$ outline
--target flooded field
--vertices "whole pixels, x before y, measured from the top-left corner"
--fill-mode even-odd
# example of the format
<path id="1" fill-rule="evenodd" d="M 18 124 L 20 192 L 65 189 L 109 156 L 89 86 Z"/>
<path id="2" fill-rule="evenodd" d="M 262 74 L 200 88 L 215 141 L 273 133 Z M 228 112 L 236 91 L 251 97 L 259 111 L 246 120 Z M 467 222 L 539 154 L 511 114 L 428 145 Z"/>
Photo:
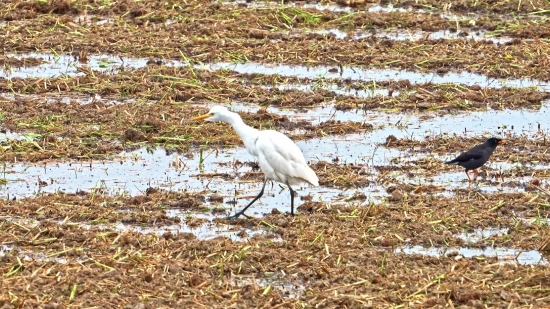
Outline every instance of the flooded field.
<path id="1" fill-rule="evenodd" d="M 5 38 L 0 63 L 0 230 L 0 308 L 545 308 L 550 306 L 550 183 L 550 76 L 549 1 L 461 1 L 450 3 L 429 0 L 370 3 L 362 1 L 121 1 L 14 1 L 0 3 L 0 35 Z M 319 187 L 295 187 L 296 216 L 291 216 L 287 186 L 269 181 L 264 195 L 245 212 L 252 218 L 224 219 L 244 207 L 262 188 L 263 172 L 228 124 L 190 121 L 216 104 L 226 106 L 254 128 L 276 130 L 292 137 L 319 178 Z M 460 166 L 442 164 L 490 137 L 505 139 L 471 183 Z"/>

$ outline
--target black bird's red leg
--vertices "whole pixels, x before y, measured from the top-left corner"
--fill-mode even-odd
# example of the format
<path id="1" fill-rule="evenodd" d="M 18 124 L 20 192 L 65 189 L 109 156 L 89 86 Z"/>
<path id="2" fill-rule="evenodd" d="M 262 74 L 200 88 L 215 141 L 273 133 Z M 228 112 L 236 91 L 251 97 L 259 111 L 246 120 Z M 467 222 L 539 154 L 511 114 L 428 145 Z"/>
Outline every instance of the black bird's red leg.
<path id="1" fill-rule="evenodd" d="M 469 175 L 468 171 L 465 172 L 467 176 L 469 182 L 473 182 L 472 181 Z"/>
<path id="2" fill-rule="evenodd" d="M 477 169 L 475 169 L 473 170 L 474 174 L 474 180 L 477 179 L 478 175 L 478 173 Z"/>

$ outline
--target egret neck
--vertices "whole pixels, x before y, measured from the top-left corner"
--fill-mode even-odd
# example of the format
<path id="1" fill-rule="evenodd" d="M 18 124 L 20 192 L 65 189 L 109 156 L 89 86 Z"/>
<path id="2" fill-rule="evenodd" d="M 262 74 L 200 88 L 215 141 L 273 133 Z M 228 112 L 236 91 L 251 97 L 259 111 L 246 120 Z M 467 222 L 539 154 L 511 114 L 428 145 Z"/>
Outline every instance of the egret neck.
<path id="1" fill-rule="evenodd" d="M 223 120 L 231 125 L 235 131 L 240 137 L 249 153 L 256 157 L 259 155 L 256 152 L 256 147 L 254 147 L 255 143 L 259 136 L 259 130 L 256 129 L 245 124 L 242 119 L 237 113 L 232 113 L 226 117 L 225 116 Z"/>

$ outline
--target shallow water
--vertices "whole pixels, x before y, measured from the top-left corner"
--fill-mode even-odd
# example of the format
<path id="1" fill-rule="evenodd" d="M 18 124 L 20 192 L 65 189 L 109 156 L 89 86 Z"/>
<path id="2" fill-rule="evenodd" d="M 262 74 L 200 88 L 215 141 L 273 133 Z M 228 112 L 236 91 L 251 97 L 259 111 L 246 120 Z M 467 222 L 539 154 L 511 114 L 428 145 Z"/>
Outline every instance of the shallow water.
<path id="1" fill-rule="evenodd" d="M 110 230 L 120 232 L 130 231 L 145 234 L 155 234 L 161 236 L 166 233 L 177 234 L 192 234 L 199 239 L 204 240 L 213 239 L 219 237 L 226 237 L 234 241 L 246 241 L 256 235 L 262 234 L 272 236 L 271 241 L 281 241 L 280 236 L 270 233 L 270 229 L 258 227 L 254 229 L 244 228 L 237 226 L 225 224 L 217 224 L 209 220 L 197 227 L 192 227 L 185 223 L 188 218 L 199 219 L 212 219 L 212 215 L 192 213 L 188 213 L 179 209 L 167 209 L 166 213 L 168 217 L 177 217 L 181 219 L 180 224 L 153 226 L 141 226 L 134 224 L 130 224 L 119 222 L 111 224 L 89 224 L 74 222 L 57 222 L 61 224 L 77 226 L 87 229 Z"/>
<path id="2" fill-rule="evenodd" d="M 21 198 L 43 193 L 87 191 L 97 191 L 114 195 L 142 195 L 149 186 L 171 190 L 186 190 L 192 192 L 203 192 L 207 195 L 220 191 L 228 200 L 236 198 L 240 209 L 245 202 L 258 193 L 261 183 L 257 181 L 239 180 L 243 173 L 251 171 L 249 166 L 235 166 L 236 159 L 242 162 L 254 161 L 244 148 L 220 150 L 216 157 L 215 150 L 205 150 L 203 164 L 199 166 L 199 154 L 194 154 L 191 159 L 174 153 L 167 155 L 166 150 L 158 148 L 149 154 L 145 148 L 127 153 L 123 153 L 111 160 L 101 161 L 63 161 L 37 164 L 29 163 L 6 163 L 5 173 L 6 185 L 0 186 L 0 196 Z M 379 149 L 373 158 L 364 153 L 361 147 L 350 147 L 349 143 L 352 139 L 340 138 L 336 139 L 324 138 L 298 142 L 299 147 L 304 151 L 307 160 L 323 160 L 330 161 L 334 158 L 333 151 L 336 147 L 341 160 L 362 162 L 367 160 L 381 164 L 389 157 L 399 153 L 393 150 Z M 268 185 L 266 195 L 250 209 L 251 213 L 268 212 L 277 207 L 280 211 L 288 211 L 289 205 L 288 191 L 280 192 L 280 187 Z M 332 188 L 317 187 L 304 189 L 294 188 L 302 195 L 312 195 L 314 200 L 337 201 L 351 196 L 354 192 Z M 228 179 L 209 176 L 213 174 L 226 174 Z M 47 182 L 46 186 L 39 186 L 38 179 Z M 366 192 L 370 195 L 381 195 L 383 192 Z M 361 189 L 366 191 L 375 189 L 375 187 Z M 239 192 L 239 196 L 234 196 L 235 189 Z M 297 206 L 301 203 L 297 197 Z M 355 135 L 356 139 L 362 138 Z M 278 195 L 283 194 L 284 198 Z"/>
<path id="3" fill-rule="evenodd" d="M 415 140 L 422 140 L 428 136 L 447 135 L 451 137 L 455 135 L 464 136 L 499 136 L 503 137 L 520 136 L 532 137 L 538 135 L 548 133 L 548 119 L 550 119 L 550 101 L 545 101 L 539 109 L 499 110 L 473 111 L 466 114 L 462 113 L 428 117 L 426 113 L 388 113 L 377 111 L 352 110 L 344 111 L 336 110 L 335 106 L 330 104 L 324 106 L 297 111 L 293 109 L 284 109 L 276 107 L 267 107 L 267 112 L 289 117 L 291 121 L 304 120 L 317 124 L 331 120 L 371 123 L 377 130 L 365 133 L 364 136 L 372 143 L 383 143 L 390 134 L 398 138 L 409 138 Z M 227 107 L 236 112 L 257 112 L 260 108 L 257 104 L 234 102 Z"/>
<path id="4" fill-rule="evenodd" d="M 276 289 L 281 293 L 283 297 L 296 298 L 300 296 L 305 290 L 305 285 L 299 280 L 295 277 L 288 275 L 282 271 L 275 272 L 263 272 L 264 277 L 259 278 L 248 276 L 244 276 L 234 275 L 231 279 L 232 283 L 238 287 L 248 284 L 256 284 L 261 287 L 266 288 L 270 287 Z"/>
<path id="5" fill-rule="evenodd" d="M 42 136 L 38 134 L 28 133 L 19 133 L 8 131 L 4 131 L 6 132 L 0 132 L 0 144 L 12 140 L 16 140 L 21 141 L 26 140 L 31 141 L 37 139 L 41 137 Z"/>
<path id="6" fill-rule="evenodd" d="M 41 253 L 37 253 L 27 250 L 25 250 L 17 246 L 0 244 L 0 259 L 8 254 L 18 256 L 21 260 L 26 261 L 30 261 L 34 260 L 44 262 L 55 262 L 63 264 L 67 263 L 67 259 L 58 257 L 57 258 L 58 254 L 52 255 L 48 255 Z M 16 224 L 21 224 L 27 228 L 31 229 L 39 226 L 40 222 L 33 220 L 23 219 L 7 218 L 3 217 L 4 223 L 9 224 L 6 222 L 12 222 Z"/>
<path id="7" fill-rule="evenodd" d="M 425 14 L 436 15 L 451 21 L 469 21 L 470 24 L 474 25 L 476 20 L 481 19 L 487 15 L 475 13 L 468 13 L 464 15 L 450 11 L 434 7 L 425 6 L 425 9 L 417 9 L 410 6 L 404 7 L 395 7 L 393 4 L 383 5 L 368 3 L 355 7 L 345 6 L 329 3 L 330 4 L 310 3 L 290 1 L 285 2 L 275 1 L 256 1 L 235 0 L 231 1 L 215 1 L 223 5 L 243 6 L 243 7 L 259 9 L 273 9 L 291 7 L 316 10 L 319 11 L 328 11 L 345 14 L 363 12 L 368 12 L 385 14 L 398 12 L 403 13 L 407 12 L 415 14 Z M 516 16 L 512 14 L 508 16 L 504 14 L 500 14 L 495 18 L 508 21 L 513 21 Z M 535 20 L 541 20 L 545 17 L 532 14 L 521 17 Z"/>
<path id="8" fill-rule="evenodd" d="M 503 263 L 516 263 L 520 265 L 536 265 L 540 264 L 544 265 L 548 265 L 548 260 L 542 256 L 540 252 L 536 250 L 524 250 L 509 248 L 496 248 L 474 249 L 459 247 L 446 247 L 439 248 L 437 247 L 425 248 L 421 246 L 406 246 L 394 250 L 395 253 L 412 254 L 418 254 L 436 257 L 442 257 L 456 254 L 455 259 L 483 257 L 496 257 Z"/>
<path id="9" fill-rule="evenodd" d="M 22 198 L 45 193 L 65 192 L 73 193 L 79 190 L 114 195 L 141 195 L 150 187 L 175 191 L 182 190 L 210 195 L 219 194 L 224 197 L 223 207 L 227 207 L 227 213 L 236 211 L 241 208 L 258 193 L 261 187 L 261 181 L 241 179 L 244 173 L 252 171 L 250 167 L 235 164 L 235 160 L 242 162 L 255 161 L 243 148 L 219 150 L 218 156 L 215 149 L 204 150 L 204 160 L 201 167 L 199 160 L 199 154 L 195 153 L 189 157 L 174 153 L 168 154 L 160 147 L 149 153 L 145 148 L 121 154 L 112 160 L 98 161 L 62 161 L 37 164 L 29 163 L 6 163 L 4 176 L 8 184 L 0 186 L 0 196 L 4 198 Z M 361 188 L 344 189 L 328 187 L 313 187 L 295 188 L 299 196 L 311 195 L 312 200 L 327 202 L 334 204 L 347 204 L 349 199 L 358 193 L 363 193 L 367 198 L 366 203 L 379 201 L 387 196 L 386 189 L 376 182 L 380 174 L 372 166 L 395 164 L 407 164 L 412 160 L 418 160 L 422 156 L 412 156 L 408 153 L 382 147 L 365 138 L 369 133 L 323 138 L 297 142 L 308 161 L 331 161 L 338 159 L 339 164 L 353 164 L 363 166 L 370 184 Z M 466 178 L 461 169 L 454 172 L 429 176 L 411 177 L 398 172 L 393 172 L 388 176 L 401 183 L 420 184 L 433 184 L 443 186 L 446 190 L 442 193 L 466 186 Z M 274 207 L 283 213 L 290 210 L 288 191 L 279 185 L 269 183 L 266 188 L 266 192 L 262 198 L 250 208 L 248 213 L 259 215 L 270 212 Z M 474 186 L 484 192 L 505 192 L 519 189 L 515 187 L 507 187 L 499 185 L 487 185 L 481 180 Z M 529 179 L 512 178 L 505 181 L 518 181 L 528 182 Z M 300 196 L 295 201 L 295 208 L 301 204 Z M 237 201 L 237 206 L 229 206 L 232 201 Z M 498 167 L 498 163 L 492 163 L 491 167 Z M 212 176 L 212 174 L 225 175 L 225 177 Z M 39 186 L 39 180 L 47 184 Z"/>
<path id="10" fill-rule="evenodd" d="M 455 237 L 463 240 L 470 243 L 476 243 L 487 238 L 494 236 L 501 236 L 508 233 L 509 228 L 486 228 L 482 229 L 477 229 L 472 232 L 463 232 L 455 236 Z"/>
<path id="11" fill-rule="evenodd" d="M 333 92 L 338 95 L 349 96 L 361 98 L 368 98 L 378 96 L 389 96 L 389 90 L 384 88 L 359 90 L 353 89 L 346 89 L 335 84 L 305 84 L 282 84 L 274 86 L 276 88 L 280 90 L 297 90 L 306 92 L 310 91 L 314 91 L 317 89 L 321 89 Z M 395 90 L 392 94 L 393 97 L 397 96 L 401 93 Z M 267 89 L 271 89 L 274 87 L 266 86 L 262 86 L 262 88 Z"/>
<path id="12" fill-rule="evenodd" d="M 45 254 L 30 252 L 32 251 L 22 250 L 19 248 L 11 246 L 0 245 L 0 258 L 8 254 L 14 255 L 19 257 L 23 261 L 33 261 L 48 262 L 55 262 L 59 263 L 64 264 L 68 262 L 68 260 L 64 258 L 46 256 Z"/>
<path id="13" fill-rule="evenodd" d="M 351 7 L 347 7 L 334 4 L 307 3 L 300 3 L 290 2 L 284 3 L 276 1 L 256 1 L 237 0 L 233 1 L 215 1 L 218 3 L 225 5 L 232 5 L 245 6 L 249 8 L 270 8 L 293 7 L 298 7 L 308 9 L 314 9 L 320 11 L 325 11 L 340 12 L 347 13 L 352 11 Z"/>
<path id="14" fill-rule="evenodd" d="M 111 105 L 126 104 L 135 103 L 139 101 L 133 98 L 123 98 L 115 99 L 107 97 L 104 97 L 98 94 L 88 95 L 83 94 L 79 95 L 72 94 L 68 95 L 61 93 L 50 93 L 37 95 L 31 94 L 0 93 L 0 98 L 11 101 L 29 100 L 48 103 L 58 103 L 69 104 L 73 103 L 85 105 L 86 104 L 99 103 Z"/>
<path id="15" fill-rule="evenodd" d="M 190 159 L 174 153 L 167 155 L 165 150 L 159 148 L 150 153 L 143 149 L 115 156 L 114 160 L 85 162 L 70 161 L 41 164 L 19 163 L 6 163 L 5 174 L 7 185 L 0 187 L 0 195 L 20 198 L 44 192 L 52 193 L 59 190 L 68 192 L 100 190 L 112 194 L 141 194 L 150 186 L 173 190 L 189 190 L 193 192 L 212 192 L 219 190 L 229 197 L 237 189 L 243 193 L 247 200 L 260 190 L 260 183 L 238 180 L 244 173 L 252 170 L 247 166 L 233 167 L 235 160 L 246 162 L 255 160 L 242 148 L 221 150 L 217 157 L 212 149 L 206 150 L 202 172 L 199 166 L 199 156 L 196 152 Z M 457 154 L 439 155 L 426 152 L 414 157 L 408 153 L 381 147 L 389 135 L 420 140 L 428 136 L 451 135 L 476 136 L 522 136 L 533 137 L 546 132 L 538 130 L 538 125 L 546 122 L 550 113 L 549 104 L 545 104 L 539 111 L 518 111 L 514 110 L 473 112 L 468 115 L 449 115 L 424 119 L 420 115 L 392 114 L 379 112 L 347 111 L 337 111 L 331 106 L 300 112 L 269 107 L 267 111 L 289 116 L 291 121 L 299 119 L 317 123 L 329 120 L 356 121 L 372 123 L 377 129 L 371 132 L 313 139 L 298 142 L 308 161 L 322 160 L 331 162 L 337 158 L 340 164 L 350 163 L 371 166 L 394 164 L 402 164 L 428 156 L 444 161 Z M 398 174 L 393 176 L 407 183 L 429 183 L 453 188 L 464 186 L 465 174 L 458 168 L 456 172 L 437 175 L 433 177 L 410 178 Z M 344 200 L 355 192 L 331 188 L 305 188 L 300 194 L 311 194 L 315 200 L 329 201 Z M 258 204 L 288 210 L 288 200 L 272 190 Z M 366 188 L 355 189 L 376 200 L 385 195 L 383 188 L 373 185 Z M 524 167 L 519 163 L 492 162 L 490 166 L 504 171 Z M 250 104 L 233 103 L 231 108 L 236 111 L 247 111 L 254 112 L 260 107 Z M 227 173 L 227 179 L 216 177 L 210 179 L 200 174 Z M 23 137 L 6 133 L 0 138 L 36 138 L 30 133 Z M 482 186 L 483 190 L 506 191 L 502 186 Z M 49 185 L 38 186 L 38 178 Z M 377 177 L 375 171 L 368 171 L 373 179 Z M 175 166 L 175 162 L 180 162 L 180 169 Z M 267 212 L 272 209 L 257 208 Z M 527 182 L 528 179 L 514 179 Z M 279 194 L 287 195 L 287 191 Z M 532 165 L 535 169 L 540 167 Z"/>
<path id="16" fill-rule="evenodd" d="M 392 135 L 398 138 L 407 138 L 419 141 L 429 137 L 443 136 L 451 138 L 455 136 L 474 137 L 489 136 L 538 138 L 549 133 L 547 128 L 539 128 L 539 124 L 544 125 L 550 115 L 550 104 L 546 103 L 538 110 L 513 110 L 472 112 L 468 114 L 448 115 L 426 119 L 419 114 L 391 114 L 380 112 L 364 112 L 360 110 L 342 112 L 335 110 L 333 105 L 299 111 L 268 106 L 267 112 L 288 116 L 291 121 L 298 119 L 318 123 L 330 120 L 365 122 L 373 124 L 376 130 L 359 134 L 352 134 L 331 138 L 338 142 L 332 146 L 330 141 L 320 144 L 301 142 L 301 147 L 305 154 L 314 153 L 323 155 L 327 161 L 338 158 L 340 163 L 362 164 L 369 170 L 369 166 L 388 165 L 408 165 L 410 161 L 417 161 L 426 157 L 443 162 L 453 158 L 460 153 L 437 154 L 424 150 L 415 155 L 377 146 L 385 143 L 387 136 Z M 548 169 L 548 164 L 536 164 L 529 162 L 506 162 L 490 161 L 487 166 L 505 173 L 503 179 L 492 174 L 488 176 L 482 173 L 476 183 L 470 185 L 462 168 L 456 168 L 456 171 L 445 172 L 427 177 L 423 166 L 419 166 L 411 171 L 412 176 L 397 172 L 392 172 L 387 176 L 404 183 L 419 185 L 436 185 L 445 188 L 441 195 L 453 195 L 453 190 L 469 187 L 485 193 L 522 192 L 526 189 L 518 183 L 527 185 L 532 177 L 508 177 L 517 169 L 528 167 L 533 170 Z M 258 105 L 234 102 L 229 108 L 238 112 L 255 112 L 259 110 Z M 368 190 L 361 190 L 368 196 Z"/>
<path id="17" fill-rule="evenodd" d="M 212 150 L 206 150 L 203 165 L 199 165 L 199 157 L 196 153 L 189 158 L 175 154 L 167 154 L 165 150 L 159 148 L 150 153 L 143 149 L 121 154 L 111 161 L 75 162 L 62 161 L 49 164 L 7 163 L 5 177 L 8 183 L 0 187 L 0 196 L 21 198 L 47 192 L 68 192 L 100 190 L 114 195 L 123 194 L 135 195 L 142 194 L 149 187 L 200 192 L 206 195 L 221 194 L 228 214 L 240 209 L 258 193 L 262 184 L 240 179 L 243 174 L 252 170 L 248 167 L 234 165 L 236 159 L 242 162 L 254 160 L 244 149 L 222 149 L 217 156 Z M 493 110 L 427 118 L 421 114 L 400 114 L 358 110 L 339 111 L 332 105 L 299 111 L 268 107 L 267 112 L 286 115 L 293 120 L 305 120 L 317 124 L 328 120 L 351 121 L 372 123 L 377 130 L 371 132 L 297 142 L 309 161 L 338 159 L 339 164 L 350 163 L 363 165 L 367 169 L 374 165 L 387 165 L 394 161 L 403 164 L 416 158 L 407 153 L 379 146 L 389 135 L 420 140 L 428 136 L 448 135 L 479 136 L 536 136 L 547 131 L 550 104 L 546 101 L 539 110 Z M 496 80 L 469 73 L 452 73 L 443 75 L 392 70 L 381 70 L 345 67 L 342 73 L 330 73 L 331 66 L 307 67 L 303 66 L 217 63 L 198 69 L 230 69 L 240 73 L 260 73 L 313 78 L 326 77 L 378 81 L 408 79 L 415 83 L 461 83 L 486 87 L 532 87 L 540 83 L 532 80 Z M 338 204 L 347 203 L 350 198 L 360 192 L 368 197 L 364 203 L 379 201 L 387 196 L 385 188 L 375 182 L 379 174 L 370 168 L 367 177 L 371 182 L 367 187 L 344 190 L 332 188 L 295 188 L 300 196 L 311 195 L 312 200 Z M 220 226 L 208 222 L 197 228 L 191 228 L 184 223 L 175 226 L 143 228 L 119 223 L 105 228 L 121 231 L 130 230 L 145 233 L 192 233 L 202 240 L 223 235 L 237 241 L 247 240 L 239 235 L 241 229 L 235 230 L 230 226 Z M 12 77 L 69 75 L 82 74 L 77 71 L 77 62 L 69 56 L 54 57 L 46 55 L 35 54 L 52 62 L 37 68 L 17 69 Z M 266 193 L 246 214 L 258 216 L 275 208 L 282 212 L 289 211 L 288 192 L 279 186 L 269 184 Z M 465 186 L 465 174 L 461 171 L 428 177 L 410 177 L 396 172 L 393 177 L 400 182 L 418 184 L 426 183 L 444 186 L 446 190 L 441 195 Z M 88 66 L 114 73 L 121 69 L 146 66 L 146 59 L 121 59 L 110 56 L 92 56 Z M 463 257 L 519 254 L 517 262 L 527 264 L 537 259 L 536 252 L 521 253 L 510 248 L 501 252 L 455 248 Z M 386 89 L 351 91 L 342 90 L 328 83 L 327 89 L 340 94 L 362 97 L 388 94 Z M 482 192 L 499 192 L 519 189 L 481 183 L 476 185 Z M 412 248 L 401 248 L 404 253 L 440 254 L 441 249 Z M 256 112 L 260 106 L 235 102 L 231 106 L 232 110 Z M 167 210 L 168 215 L 184 219 L 188 216 L 210 218 L 214 216 L 184 213 L 179 210 Z M 286 85 L 281 88 L 309 91 L 316 85 Z M 99 97 L 75 98 L 84 105 L 104 98 Z M 0 136 L 0 142 L 9 138 L 30 138 L 8 132 Z M 518 165 L 496 162 L 492 166 L 510 170 Z M 245 230 L 248 237 L 267 232 L 263 229 Z M 182 66 L 187 64 L 176 61 L 167 61 L 168 66 Z M 61 96 L 45 100 L 72 101 Z M 449 159 L 428 153 L 421 156 L 433 156 L 442 161 Z M 550 91 L 549 84 L 540 84 L 539 89 Z M 214 173 L 228 175 L 224 178 L 207 176 Z M 38 186 L 39 180 L 48 182 L 47 186 Z M 298 196 L 295 207 L 302 203 Z M 236 201 L 237 207 L 226 203 Z M 481 238 L 488 237 L 482 233 Z"/>
<path id="18" fill-rule="evenodd" d="M 116 20 L 113 18 L 105 18 L 98 16 L 94 15 L 84 14 L 85 15 L 80 15 L 75 18 L 74 17 L 74 22 L 80 25 L 94 25 L 99 26 L 103 25 L 116 23 Z"/>
<path id="19" fill-rule="evenodd" d="M 485 31 L 456 31 L 442 30 L 431 32 L 418 30 L 414 31 L 408 31 L 399 29 L 393 30 L 378 30 L 375 32 L 360 30 L 352 31 L 351 33 L 342 31 L 338 29 L 330 29 L 326 30 L 320 30 L 312 31 L 312 33 L 327 34 L 332 34 L 337 39 L 343 39 L 360 40 L 372 37 L 401 41 L 407 40 L 412 41 L 416 41 L 424 39 L 430 40 L 445 39 L 459 39 L 463 40 L 490 41 L 496 44 L 503 44 L 512 41 L 514 38 L 503 36 L 495 36 Z"/>
<path id="20" fill-rule="evenodd" d="M 58 77 L 63 75 L 72 76 L 84 76 L 85 74 L 76 70 L 80 67 L 90 68 L 96 71 L 114 73 L 124 68 L 140 68 L 146 66 L 148 59 L 142 58 L 123 58 L 118 56 L 108 55 L 89 55 L 87 63 L 83 64 L 70 55 L 62 54 L 57 55 L 40 53 L 26 53 L 22 54 L 9 54 L 8 56 L 19 59 L 30 58 L 37 58 L 48 62 L 37 66 L 13 68 L 9 71 L 0 72 L 0 78 L 5 78 L 9 79 L 16 78 L 49 78 Z"/>
<path id="21" fill-rule="evenodd" d="M 283 76 L 315 79 L 324 78 L 333 78 L 357 80 L 372 82 L 407 80 L 414 84 L 422 84 L 426 83 L 445 84 L 452 83 L 470 86 L 477 85 L 490 88 L 513 87 L 519 88 L 536 87 L 542 91 L 550 91 L 550 84 L 541 81 L 526 79 L 494 79 L 480 74 L 464 72 L 440 74 L 436 73 L 422 73 L 392 69 L 371 69 L 363 67 L 343 67 L 343 71 L 333 73 L 334 66 L 307 66 L 276 64 L 263 64 L 251 62 L 245 63 L 234 63 L 221 62 L 201 65 L 194 65 L 195 69 L 230 70 L 240 73 L 278 75 Z M 0 78 L 49 78 L 63 75 L 72 76 L 84 76 L 84 73 L 77 71 L 78 67 L 85 67 L 95 70 L 114 74 L 120 70 L 127 68 L 135 69 L 145 67 L 150 59 L 140 58 L 125 58 L 109 55 L 90 55 L 88 63 L 82 65 L 70 55 L 57 55 L 37 53 L 28 53 L 24 54 L 14 54 L 6 55 L 20 59 L 31 57 L 44 60 L 48 62 L 39 66 L 14 68 L 10 71 L 0 72 Z M 175 60 L 163 60 L 166 66 L 175 67 L 189 66 L 187 63 Z"/>
<path id="22" fill-rule="evenodd" d="M 516 263 L 521 265 L 548 264 L 548 260 L 542 256 L 540 252 L 536 250 L 525 250 L 510 248 L 496 248 L 490 247 L 483 249 L 478 249 L 462 247 L 435 247 L 425 248 L 421 246 L 403 246 L 394 250 L 395 253 L 412 254 L 418 254 L 436 257 L 455 256 L 456 261 L 463 258 L 496 257 L 503 263 Z M 484 229 L 477 229 L 472 232 L 464 232 L 454 236 L 456 238 L 461 239 L 469 243 L 476 243 L 493 236 L 499 237 L 509 232 L 509 228 L 486 228 Z"/>
<path id="23" fill-rule="evenodd" d="M 436 73 L 422 73 L 392 69 L 370 69 L 362 67 L 353 67 L 345 66 L 342 71 L 332 73 L 334 66 L 306 66 L 278 64 L 262 64 L 250 62 L 246 63 L 234 63 L 220 62 L 212 64 L 205 64 L 206 67 L 212 70 L 226 69 L 245 74 L 256 74 L 279 75 L 285 77 L 292 77 L 316 79 L 321 78 L 335 78 L 377 82 L 384 81 L 389 81 L 408 80 L 413 84 L 422 84 L 430 82 L 436 84 L 463 84 L 469 86 L 478 85 L 485 88 L 491 88 L 514 87 L 518 88 L 535 87 L 542 91 L 550 91 L 550 84 L 540 81 L 525 79 L 494 79 L 480 74 L 465 72 L 440 74 Z"/>
<path id="24" fill-rule="evenodd" d="M 112 194 L 141 194 L 150 186 L 173 190 L 189 190 L 193 192 L 203 192 L 207 195 L 219 190 L 230 201 L 236 189 L 242 193 L 237 197 L 239 208 L 259 192 L 261 184 L 239 179 L 243 174 L 252 170 L 248 166 L 234 167 L 235 159 L 243 162 L 255 160 L 242 148 L 221 150 L 217 157 L 212 149 L 206 150 L 202 170 L 199 165 L 199 156 L 196 152 L 190 159 L 176 154 L 166 154 L 165 150 L 159 148 L 150 153 L 143 149 L 115 156 L 114 160 L 85 162 L 65 161 L 44 164 L 6 163 L 5 176 L 8 185 L 0 186 L 0 196 L 21 198 L 45 192 L 53 193 L 59 191 L 69 192 L 98 190 Z M 457 154 L 439 155 L 423 151 L 417 156 L 380 146 L 388 136 L 421 140 L 427 137 L 456 135 L 473 137 L 488 136 L 508 137 L 512 136 L 539 137 L 549 132 L 545 125 L 550 115 L 550 103 L 545 102 L 539 110 L 495 110 L 472 112 L 468 114 L 447 115 L 426 118 L 424 114 L 389 113 L 359 110 L 339 111 L 332 105 L 302 110 L 267 107 L 268 112 L 288 116 L 290 121 L 303 120 L 316 124 L 329 120 L 363 122 L 370 123 L 375 127 L 375 131 L 339 136 L 330 136 L 298 142 L 308 161 L 330 161 L 338 159 L 339 164 L 359 164 L 365 166 L 369 180 L 375 180 L 379 176 L 370 166 L 407 163 L 427 156 L 443 162 Z M 386 196 L 385 189 L 371 182 L 368 187 L 349 190 L 330 188 L 297 188 L 300 195 L 312 195 L 314 200 L 337 203 L 343 202 L 357 192 L 363 192 L 372 202 Z M 466 179 L 463 170 L 426 177 L 419 166 L 419 177 L 410 177 L 397 172 L 390 175 L 403 183 L 441 185 L 450 190 L 463 187 Z M 279 192 L 278 185 L 268 186 L 269 192 L 251 209 L 251 213 L 267 213 L 274 207 L 282 211 L 289 211 L 288 191 Z M 484 192 L 505 192 L 521 189 L 504 185 L 486 185 L 481 182 L 477 186 Z M 259 105 L 235 102 L 229 107 L 236 112 L 255 112 L 259 110 Z M 0 135 L 0 141 L 10 139 L 33 139 L 41 137 L 30 133 L 24 135 L 7 132 Z M 524 167 L 519 163 L 491 162 L 490 166 L 504 171 Z M 216 177 L 201 177 L 213 173 L 227 174 L 226 178 Z M 529 178 L 512 178 L 504 181 L 528 182 Z M 530 168 L 549 168 L 545 165 L 531 165 Z M 38 186 L 38 179 L 46 182 L 47 186 Z M 176 168 L 175 162 L 180 162 L 180 168 Z"/>

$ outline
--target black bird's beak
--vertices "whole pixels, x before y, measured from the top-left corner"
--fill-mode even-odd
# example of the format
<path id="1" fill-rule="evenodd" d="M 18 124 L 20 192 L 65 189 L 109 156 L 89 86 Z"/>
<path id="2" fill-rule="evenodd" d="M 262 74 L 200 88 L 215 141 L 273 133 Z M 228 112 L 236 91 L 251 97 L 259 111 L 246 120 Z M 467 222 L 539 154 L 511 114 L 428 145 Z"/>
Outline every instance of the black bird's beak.
<path id="1" fill-rule="evenodd" d="M 498 142 L 499 146 L 501 144 L 505 144 L 505 141 L 503 140 L 499 140 Z"/>

